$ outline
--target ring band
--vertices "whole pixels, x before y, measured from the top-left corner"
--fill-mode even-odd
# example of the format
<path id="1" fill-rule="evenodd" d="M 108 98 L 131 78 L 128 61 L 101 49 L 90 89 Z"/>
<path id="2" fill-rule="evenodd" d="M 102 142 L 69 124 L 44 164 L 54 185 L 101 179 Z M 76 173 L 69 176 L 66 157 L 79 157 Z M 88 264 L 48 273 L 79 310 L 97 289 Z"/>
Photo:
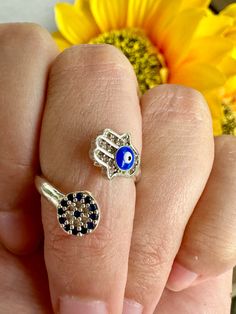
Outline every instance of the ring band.
<path id="1" fill-rule="evenodd" d="M 105 129 L 101 134 L 97 136 L 95 140 L 92 141 L 91 146 L 90 153 L 90 157 L 94 163 L 94 165 L 102 168 L 103 172 L 107 175 L 108 179 L 111 179 L 116 176 L 132 177 L 137 175 L 140 165 L 140 155 L 131 142 L 131 137 L 129 133 L 127 133 L 120 135 L 110 129 Z"/>
<path id="2" fill-rule="evenodd" d="M 90 192 L 86 191 L 81 191 L 71 192 L 67 194 L 63 194 L 50 184 L 47 180 L 40 176 L 36 176 L 35 180 L 35 184 L 38 191 L 43 196 L 52 204 L 57 208 L 57 216 L 58 222 L 61 228 L 68 234 L 76 236 L 83 236 L 87 234 L 92 233 L 97 227 L 99 223 L 100 217 L 100 210 L 97 202 Z"/>

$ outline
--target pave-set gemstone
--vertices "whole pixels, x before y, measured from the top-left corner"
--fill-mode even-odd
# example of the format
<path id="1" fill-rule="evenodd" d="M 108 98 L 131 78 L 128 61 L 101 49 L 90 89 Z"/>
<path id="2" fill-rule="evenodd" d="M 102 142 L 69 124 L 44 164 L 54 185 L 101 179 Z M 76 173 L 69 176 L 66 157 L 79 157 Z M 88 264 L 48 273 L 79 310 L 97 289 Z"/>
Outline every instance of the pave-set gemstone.
<path id="1" fill-rule="evenodd" d="M 99 220 L 99 208 L 94 198 L 87 192 L 75 192 L 67 195 L 61 200 L 60 204 L 57 209 L 58 222 L 64 231 L 70 234 L 77 236 L 82 236 L 89 233 L 93 232 L 96 228 L 98 224 Z"/>

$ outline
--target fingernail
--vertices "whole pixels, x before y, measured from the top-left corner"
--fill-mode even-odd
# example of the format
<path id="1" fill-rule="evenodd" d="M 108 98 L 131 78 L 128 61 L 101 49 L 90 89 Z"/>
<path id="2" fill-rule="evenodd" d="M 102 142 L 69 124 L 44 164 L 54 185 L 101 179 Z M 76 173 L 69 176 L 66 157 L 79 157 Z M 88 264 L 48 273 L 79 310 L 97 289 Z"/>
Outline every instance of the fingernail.
<path id="1" fill-rule="evenodd" d="M 135 302 L 135 301 L 127 299 L 125 299 L 123 305 L 123 314 L 142 314 L 143 308 L 144 307 L 140 304 Z"/>
<path id="2" fill-rule="evenodd" d="M 167 282 L 166 286 L 169 290 L 176 291 L 176 292 L 179 291 L 183 290 L 191 286 L 197 278 L 198 276 L 199 275 L 187 269 L 176 262 L 173 263 L 172 269 Z"/>
<path id="3" fill-rule="evenodd" d="M 60 309 L 59 313 L 62 314 L 108 314 L 108 310 L 105 303 L 101 301 L 97 300 L 83 300 L 76 298 L 78 297 L 72 297 L 67 296 L 60 298 Z"/>

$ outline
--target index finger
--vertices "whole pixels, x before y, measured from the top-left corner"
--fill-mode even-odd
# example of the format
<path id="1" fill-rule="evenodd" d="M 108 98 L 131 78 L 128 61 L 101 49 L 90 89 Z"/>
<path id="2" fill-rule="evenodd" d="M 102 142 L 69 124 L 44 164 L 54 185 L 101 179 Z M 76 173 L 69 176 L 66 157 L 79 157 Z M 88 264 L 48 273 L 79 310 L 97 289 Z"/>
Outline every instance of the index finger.
<path id="1" fill-rule="evenodd" d="M 57 54 L 57 48 L 49 33 L 38 25 L 19 23 L 17 24 L 4 24 L 0 25 L 0 70 L 1 74 L 0 85 L 0 141 L 1 145 L 0 152 L 0 196 L 1 200 L 0 211 L 0 240 L 3 245 L 15 253 L 25 253 L 35 248 L 42 236 L 42 229 L 40 213 L 40 200 L 34 186 L 34 177 L 39 167 L 38 152 L 39 132 L 46 88 L 47 77 L 50 65 Z"/>

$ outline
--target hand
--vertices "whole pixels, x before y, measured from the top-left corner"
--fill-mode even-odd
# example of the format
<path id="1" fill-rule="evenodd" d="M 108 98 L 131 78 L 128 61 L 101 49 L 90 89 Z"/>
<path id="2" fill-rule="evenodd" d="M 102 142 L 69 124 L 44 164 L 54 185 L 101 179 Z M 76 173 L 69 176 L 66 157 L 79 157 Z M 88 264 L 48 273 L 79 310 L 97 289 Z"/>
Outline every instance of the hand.
<path id="1" fill-rule="evenodd" d="M 165 85 L 155 88 L 139 99 L 137 83 L 132 67 L 123 55 L 113 47 L 104 45 L 97 46 L 87 45 L 72 48 L 59 55 L 54 43 L 46 31 L 35 25 L 14 24 L 0 26 L 0 126 L 0 176 L 1 205 L 0 210 L 0 276 L 1 280 L 0 297 L 0 313 L 69 313 L 121 313 L 125 294 L 124 313 L 197 314 L 209 313 L 220 314 L 229 313 L 231 281 L 231 270 L 236 260 L 235 234 L 236 144 L 234 137 L 221 137 L 213 140 L 210 115 L 204 99 L 198 92 L 184 87 Z M 40 199 L 34 188 L 34 177 L 41 170 L 46 178 L 63 193 L 81 189 L 91 191 L 101 206 L 101 221 L 95 233 L 82 238 L 69 237 L 58 226 L 55 208 L 44 199 Z M 142 178 L 136 186 L 132 179 L 119 178 L 109 181 L 93 166 L 88 154 L 91 139 L 107 126 L 118 132 L 130 132 L 135 146 L 142 154 Z M 44 232 L 44 256 L 41 240 Z"/>

